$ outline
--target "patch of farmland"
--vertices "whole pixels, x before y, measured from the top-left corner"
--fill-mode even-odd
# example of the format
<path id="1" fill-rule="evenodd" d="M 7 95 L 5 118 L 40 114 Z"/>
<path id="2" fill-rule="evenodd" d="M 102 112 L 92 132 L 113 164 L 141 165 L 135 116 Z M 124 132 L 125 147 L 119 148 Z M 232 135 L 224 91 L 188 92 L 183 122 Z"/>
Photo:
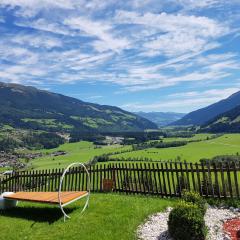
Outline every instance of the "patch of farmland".
<path id="1" fill-rule="evenodd" d="M 132 158 L 150 158 L 154 160 L 174 160 L 178 159 L 185 160 L 189 162 L 197 162 L 203 158 L 211 158 L 219 155 L 236 154 L 238 151 L 240 154 L 240 134 L 227 134 L 215 139 L 202 141 L 198 142 L 189 143 L 184 146 L 168 148 L 152 148 L 114 155 L 113 158 L 125 158 L 123 159 Z"/>

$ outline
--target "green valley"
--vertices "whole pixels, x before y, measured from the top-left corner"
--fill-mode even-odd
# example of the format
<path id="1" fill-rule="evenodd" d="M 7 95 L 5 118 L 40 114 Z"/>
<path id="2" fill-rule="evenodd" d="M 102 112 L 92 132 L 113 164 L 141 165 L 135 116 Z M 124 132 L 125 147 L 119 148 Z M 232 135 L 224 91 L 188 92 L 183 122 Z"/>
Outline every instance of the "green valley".
<path id="1" fill-rule="evenodd" d="M 27 169 L 37 169 L 62 168 L 73 162 L 80 161 L 85 163 L 91 160 L 93 157 L 108 154 L 110 158 L 127 161 L 134 159 L 139 159 L 144 160 L 144 158 L 150 159 L 156 161 L 173 160 L 193 162 L 199 162 L 200 159 L 206 158 L 210 158 L 221 155 L 234 155 L 240 152 L 240 134 L 226 134 L 213 139 L 207 140 L 207 138 L 213 136 L 209 134 L 197 134 L 192 137 L 183 139 L 188 141 L 195 140 L 202 140 L 197 142 L 191 142 L 184 146 L 165 148 L 152 148 L 136 151 L 132 151 L 132 145 L 123 145 L 97 146 L 90 142 L 83 141 L 74 143 L 66 143 L 56 148 L 47 150 L 33 151 L 31 152 L 40 152 L 44 154 L 43 157 L 38 158 L 31 161 L 27 164 Z M 65 155 L 55 156 L 50 154 L 58 151 L 62 151 L 67 153 Z M 168 142 L 178 140 L 182 140 L 182 138 L 165 138 L 162 140 Z M 122 152 L 124 153 L 111 155 L 111 154 L 116 152 Z"/>

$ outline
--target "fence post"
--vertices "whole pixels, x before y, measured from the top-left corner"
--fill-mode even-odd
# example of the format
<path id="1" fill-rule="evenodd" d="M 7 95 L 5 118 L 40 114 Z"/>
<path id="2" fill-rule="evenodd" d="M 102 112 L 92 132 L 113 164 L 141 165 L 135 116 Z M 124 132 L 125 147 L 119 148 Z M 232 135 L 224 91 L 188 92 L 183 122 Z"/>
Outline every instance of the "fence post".
<path id="1" fill-rule="evenodd" d="M 199 192 L 201 196 L 203 195 L 201 182 L 200 177 L 200 175 L 198 166 L 199 166 L 196 162 L 195 166 L 196 168 L 197 178 L 198 182 Z"/>
<path id="2" fill-rule="evenodd" d="M 215 185 L 217 192 L 218 198 L 221 198 L 221 193 L 218 179 L 217 168 L 217 163 L 215 162 L 213 162 L 214 171 L 215 181 Z"/>
<path id="3" fill-rule="evenodd" d="M 227 170 L 228 184 L 229 187 L 230 197 L 233 198 L 233 194 L 232 187 L 231 177 L 230 170 L 231 170 L 229 164 L 229 162 L 227 162 Z"/>
<path id="4" fill-rule="evenodd" d="M 239 198 L 239 192 L 238 177 L 236 167 L 236 163 L 234 160 L 233 164 L 234 174 L 235 186 L 237 198 Z"/>
<path id="5" fill-rule="evenodd" d="M 195 192 L 196 190 L 195 176 L 193 167 L 193 163 L 190 163 L 190 166 L 192 178 L 193 188 Z M 195 170 L 196 170 L 196 169 L 195 168 Z"/>

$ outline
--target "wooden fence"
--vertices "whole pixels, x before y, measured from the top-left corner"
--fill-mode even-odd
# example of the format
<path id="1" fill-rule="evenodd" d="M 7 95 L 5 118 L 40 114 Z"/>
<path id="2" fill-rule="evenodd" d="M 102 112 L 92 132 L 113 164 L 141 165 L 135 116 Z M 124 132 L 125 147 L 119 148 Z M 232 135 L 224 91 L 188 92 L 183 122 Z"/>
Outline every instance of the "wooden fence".
<path id="1" fill-rule="evenodd" d="M 196 163 L 177 162 L 156 162 L 154 163 L 127 163 L 105 164 L 100 164 L 88 167 L 91 183 L 91 191 L 96 192 L 112 191 L 117 192 L 121 192 L 129 194 L 139 194 L 158 195 L 164 197 L 181 197 L 181 193 L 185 189 L 197 191 L 203 196 L 221 198 L 239 198 L 239 185 L 238 180 L 240 176 L 240 162 L 194 164 Z M 64 169 L 53 169 L 49 170 L 42 170 L 24 171 L 16 172 L 10 175 L 0 177 L 0 192 L 9 191 L 57 191 L 62 173 Z M 87 174 L 79 167 L 75 167 L 68 172 L 64 180 L 63 186 L 63 190 L 75 191 L 78 190 L 85 190 L 87 186 Z"/>

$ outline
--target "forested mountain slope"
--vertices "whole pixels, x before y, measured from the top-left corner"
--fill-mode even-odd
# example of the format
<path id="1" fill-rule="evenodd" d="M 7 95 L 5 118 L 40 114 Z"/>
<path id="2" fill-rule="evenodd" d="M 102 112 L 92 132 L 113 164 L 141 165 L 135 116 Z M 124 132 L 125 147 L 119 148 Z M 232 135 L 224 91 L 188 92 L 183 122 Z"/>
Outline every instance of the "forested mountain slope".
<path id="1" fill-rule="evenodd" d="M 85 102 L 77 99 L 31 87 L 15 84 L 0 83 L 0 124 L 5 125 L 5 124 L 20 128 L 37 129 L 51 131 L 69 131 L 73 130 L 96 131 L 139 131 L 147 129 L 156 129 L 157 125 L 150 121 L 141 117 L 113 106 L 101 105 Z"/>
<path id="2" fill-rule="evenodd" d="M 226 99 L 220 101 L 216 103 L 201 109 L 192 112 L 188 114 L 181 119 L 171 124 L 172 125 L 202 125 L 213 119 L 219 115 L 231 110 L 239 105 L 240 105 L 240 91 L 235 93 Z"/>

